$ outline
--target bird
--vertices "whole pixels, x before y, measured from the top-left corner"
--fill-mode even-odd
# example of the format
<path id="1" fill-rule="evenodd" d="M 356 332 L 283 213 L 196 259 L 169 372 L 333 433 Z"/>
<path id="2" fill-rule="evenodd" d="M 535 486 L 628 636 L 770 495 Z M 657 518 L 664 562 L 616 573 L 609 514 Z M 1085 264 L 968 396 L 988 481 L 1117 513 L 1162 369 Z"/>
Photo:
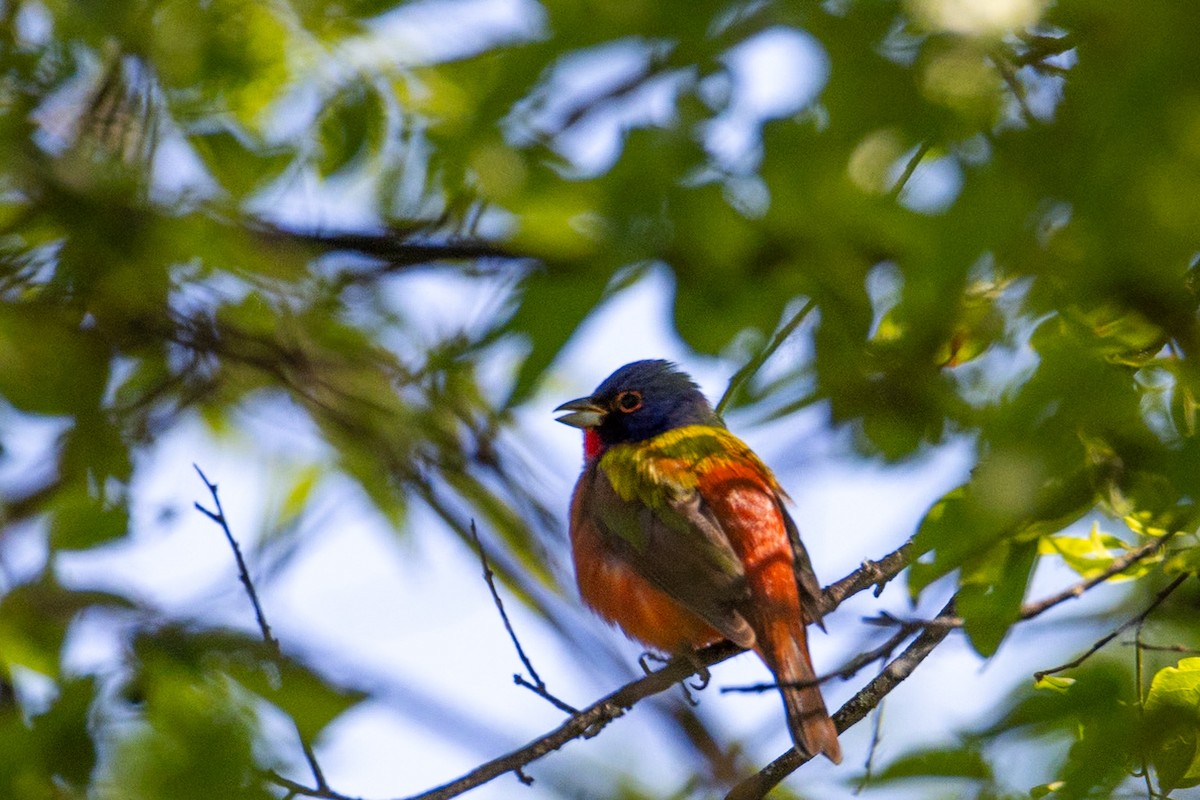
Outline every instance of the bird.
<path id="1" fill-rule="evenodd" d="M 628 636 L 662 653 L 691 655 L 696 649 L 725 639 L 757 653 L 775 677 L 782 696 L 789 732 L 797 750 L 807 757 L 823 754 L 836 764 L 842 757 L 836 728 L 826 709 L 808 649 L 806 624 L 822 625 L 823 594 L 796 526 L 784 505 L 787 497 L 770 469 L 744 442 L 728 430 L 695 382 L 672 362 L 654 359 L 631 362 L 613 372 L 591 395 L 562 403 L 554 412 L 568 412 L 556 420 L 584 431 L 584 465 L 572 496 L 569 521 L 570 540 L 578 589 L 585 604 Z"/>

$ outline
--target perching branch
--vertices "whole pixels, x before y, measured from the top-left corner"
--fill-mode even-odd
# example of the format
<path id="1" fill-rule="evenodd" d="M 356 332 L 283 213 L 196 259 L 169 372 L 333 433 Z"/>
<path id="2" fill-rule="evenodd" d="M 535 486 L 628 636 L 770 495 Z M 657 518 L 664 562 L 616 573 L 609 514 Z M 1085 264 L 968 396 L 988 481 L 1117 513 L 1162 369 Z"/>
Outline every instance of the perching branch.
<path id="1" fill-rule="evenodd" d="M 235 559 L 240 580 L 252 604 L 262 637 L 278 660 L 282 663 L 283 655 L 281 646 L 272 633 L 239 545 L 230 528 L 219 497 L 217 484 L 210 481 L 198 465 L 193 464 L 194 468 L 203 481 L 213 500 L 215 511 L 205 507 L 198 501 L 194 503 L 195 508 L 206 516 L 220 527 L 232 549 Z M 298 724 L 293 721 L 304 755 L 312 773 L 318 790 L 327 792 L 326 797 L 336 796 L 330 790 L 311 744 L 307 741 L 301 732 Z"/>
<path id="2" fill-rule="evenodd" d="M 557 728 L 520 748 L 486 763 L 455 780 L 405 800 L 448 800 L 508 772 L 515 772 L 574 739 L 594 737 L 610 722 L 623 714 L 641 700 L 667 690 L 694 674 L 743 652 L 731 643 L 722 642 L 700 650 L 690 658 L 672 658 L 664 667 L 626 685 L 573 715 Z M 826 598 L 835 598 L 838 603 L 872 586 L 885 583 L 907 565 L 908 543 L 876 562 L 867 561 L 855 571 L 826 589 Z M 311 795 L 325 798 L 329 795 Z"/>
<path id="3" fill-rule="evenodd" d="M 899 656 L 888 664 L 880 674 L 845 703 L 832 717 L 838 732 L 842 733 L 863 719 L 892 690 L 911 675 L 915 668 L 949 635 L 950 627 L 925 629 Z M 790 749 L 761 771 L 738 784 L 726 795 L 726 800 L 758 800 L 790 774 L 812 758 L 794 749 Z M 940 612 L 939 617 L 953 615 L 954 600 L 952 598 Z"/>
<path id="4" fill-rule="evenodd" d="M 673 658 L 662 668 L 624 686 L 575 714 L 554 730 L 518 749 L 484 764 L 451 782 L 405 800 L 448 800 L 508 772 L 514 772 L 575 739 L 593 737 L 612 721 L 621 716 L 641 700 L 667 690 L 697 672 L 699 667 L 712 666 L 742 652 L 740 648 L 728 642 L 721 642 L 698 651 L 693 658 Z"/>
<path id="5" fill-rule="evenodd" d="M 828 610 L 835 608 L 850 597 L 870 587 L 875 587 L 875 596 L 878 597 L 888 582 L 908 566 L 912 556 L 912 543 L 910 539 L 895 550 L 876 561 L 866 560 L 861 563 L 860 567 L 843 578 L 824 588 L 823 595 Z"/>

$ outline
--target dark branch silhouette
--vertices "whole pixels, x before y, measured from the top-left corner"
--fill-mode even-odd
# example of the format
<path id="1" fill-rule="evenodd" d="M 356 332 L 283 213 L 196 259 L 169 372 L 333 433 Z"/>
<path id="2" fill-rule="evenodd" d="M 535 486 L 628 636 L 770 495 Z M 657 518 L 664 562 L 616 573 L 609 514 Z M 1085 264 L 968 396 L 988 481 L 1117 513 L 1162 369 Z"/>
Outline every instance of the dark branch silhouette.
<path id="1" fill-rule="evenodd" d="M 208 509 L 199 502 L 194 503 L 195 508 L 219 526 L 223 532 L 233 552 L 240 580 L 251 602 L 262 637 L 272 651 L 276 659 L 282 662 L 283 654 L 281 646 L 272 633 L 239 545 L 231 530 L 220 500 L 217 484 L 210 481 L 198 465 L 193 464 L 194 468 L 204 483 L 212 498 L 215 510 Z M 328 791 L 329 788 L 312 746 L 302 734 L 298 724 L 293 721 L 304 755 L 318 789 Z"/>
<path id="2" fill-rule="evenodd" d="M 483 575 L 503 624 L 517 652 L 518 656 L 533 680 L 532 684 L 518 673 L 513 676 L 516 684 L 528 689 L 568 714 L 577 714 L 578 710 L 551 694 L 524 650 L 510 621 L 495 583 L 495 578 L 476 528 L 474 520 L 470 524 L 470 532 L 479 554 Z"/>

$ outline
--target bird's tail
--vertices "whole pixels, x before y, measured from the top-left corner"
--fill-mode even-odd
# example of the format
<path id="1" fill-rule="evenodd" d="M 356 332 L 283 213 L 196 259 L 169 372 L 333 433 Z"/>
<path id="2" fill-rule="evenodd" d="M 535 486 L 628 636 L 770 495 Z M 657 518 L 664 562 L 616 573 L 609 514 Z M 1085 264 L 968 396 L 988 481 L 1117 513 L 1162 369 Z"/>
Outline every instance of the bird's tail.
<path id="1" fill-rule="evenodd" d="M 776 676 L 784 703 L 790 733 L 797 749 L 812 756 L 822 753 L 834 763 L 841 763 L 842 755 L 836 728 L 826 709 L 808 649 L 806 632 L 802 625 L 791 626 L 785 623 L 779 625 L 780 630 L 766 642 L 760 642 L 761 654 Z"/>

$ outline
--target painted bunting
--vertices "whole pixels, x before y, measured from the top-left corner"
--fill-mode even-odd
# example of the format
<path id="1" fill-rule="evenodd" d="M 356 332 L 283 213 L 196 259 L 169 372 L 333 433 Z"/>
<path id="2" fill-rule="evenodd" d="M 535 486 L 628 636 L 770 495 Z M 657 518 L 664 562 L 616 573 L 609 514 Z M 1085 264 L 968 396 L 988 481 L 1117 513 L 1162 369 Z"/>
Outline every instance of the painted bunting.
<path id="1" fill-rule="evenodd" d="M 730 433 L 691 378 L 668 361 L 646 359 L 619 368 L 588 397 L 569 401 L 555 410 L 569 412 L 557 420 L 584 430 L 585 465 L 571 500 L 570 533 L 577 581 L 584 603 L 631 637 L 660 651 L 679 654 L 725 639 L 757 652 L 780 684 L 790 732 L 796 748 L 807 755 L 822 753 L 837 764 L 841 759 L 841 747 L 818 686 L 810 682 L 816 677 L 807 645 L 806 623 L 821 623 L 821 590 L 795 525 L 784 506 L 785 495 L 771 471 L 745 443 Z"/>

